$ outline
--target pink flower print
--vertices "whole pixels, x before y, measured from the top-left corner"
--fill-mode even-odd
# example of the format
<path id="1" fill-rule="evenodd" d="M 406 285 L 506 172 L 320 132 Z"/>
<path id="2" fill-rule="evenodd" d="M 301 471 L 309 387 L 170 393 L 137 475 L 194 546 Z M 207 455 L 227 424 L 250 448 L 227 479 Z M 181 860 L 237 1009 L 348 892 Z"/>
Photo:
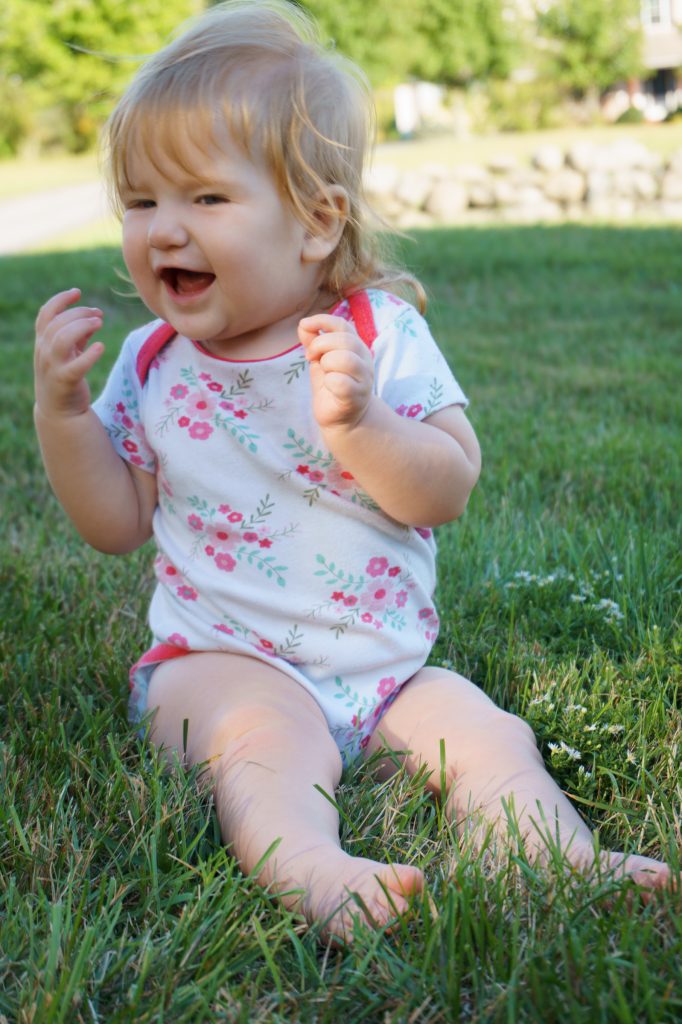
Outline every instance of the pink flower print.
<path id="1" fill-rule="evenodd" d="M 408 407 L 404 404 L 402 404 L 396 408 L 395 411 L 398 415 L 403 416 L 405 416 L 408 410 Z"/>
<path id="2" fill-rule="evenodd" d="M 396 594 L 395 603 L 397 607 L 404 607 L 406 603 L 408 596 L 406 590 L 401 590 Z"/>
<path id="3" fill-rule="evenodd" d="M 129 439 L 126 439 L 123 443 L 123 447 L 130 453 L 138 452 L 138 448 L 137 444 Z"/>
<path id="4" fill-rule="evenodd" d="M 138 454 L 133 454 L 128 461 L 134 464 L 142 466 L 144 465 L 144 461 L 141 456 L 137 455 Z"/>
<path id="5" fill-rule="evenodd" d="M 365 612 L 361 617 L 362 621 L 366 623 L 372 623 L 373 619 L 373 617 L 371 613 Z"/>
<path id="6" fill-rule="evenodd" d="M 248 531 L 243 534 L 243 540 L 249 543 L 252 543 L 258 541 L 258 534 L 252 531 Z"/>
<path id="7" fill-rule="evenodd" d="M 358 602 L 358 598 L 353 595 L 349 595 L 344 598 L 344 604 L 348 607 L 353 607 Z"/>
<path id="8" fill-rule="evenodd" d="M 360 742 L 360 748 L 363 749 L 367 746 L 370 740 L 370 736 L 369 734 L 365 736 L 364 736 Z"/>
<path id="9" fill-rule="evenodd" d="M 432 535 L 432 531 L 430 528 L 426 528 L 414 527 L 418 535 L 425 539 L 430 539 Z"/>
<path id="10" fill-rule="evenodd" d="M 354 476 L 349 472 L 341 469 L 338 465 L 333 463 L 329 468 L 327 472 L 327 483 L 332 489 L 334 493 L 339 493 L 353 488 L 354 484 Z"/>
<path id="11" fill-rule="evenodd" d="M 197 592 L 191 587 L 187 585 L 183 585 L 176 588 L 178 596 L 187 601 L 196 601 L 198 596 Z"/>
<path id="12" fill-rule="evenodd" d="M 219 404 L 220 408 L 225 409 L 223 410 L 229 411 L 234 409 L 234 403 L 223 400 Z"/>
<path id="13" fill-rule="evenodd" d="M 191 529 L 198 531 L 203 530 L 204 524 L 202 519 L 197 515 L 193 513 L 188 516 L 188 523 Z"/>
<path id="14" fill-rule="evenodd" d="M 134 427 L 134 423 L 132 419 L 126 414 L 121 417 L 121 425 L 127 429 L 131 431 Z"/>
<path id="15" fill-rule="evenodd" d="M 354 715 L 351 720 L 351 724 L 358 730 L 363 729 L 364 723 L 358 715 Z"/>
<path id="16" fill-rule="evenodd" d="M 205 530 L 208 541 L 218 549 L 224 551 L 233 549 L 236 545 L 239 539 L 238 534 L 228 528 L 223 524 L 208 524 Z"/>
<path id="17" fill-rule="evenodd" d="M 299 465 L 297 468 L 296 472 L 302 475 L 307 475 L 309 472 L 309 466 L 307 465 Z"/>
<path id="18" fill-rule="evenodd" d="M 214 556 L 215 552 L 215 548 L 211 545 L 206 545 L 204 549 L 207 556 L 212 557 Z"/>
<path id="19" fill-rule="evenodd" d="M 390 577 L 394 577 L 399 575 L 401 570 L 399 566 L 393 566 L 388 570 L 388 574 Z"/>
<path id="20" fill-rule="evenodd" d="M 209 381 L 212 379 L 210 374 L 206 372 L 202 372 L 199 376 L 199 379 L 205 381 Z"/>
<path id="21" fill-rule="evenodd" d="M 308 476 L 309 480 L 314 483 L 321 483 L 324 479 L 324 473 L 318 470 L 308 472 Z"/>
<path id="22" fill-rule="evenodd" d="M 270 548 L 272 545 L 272 541 L 266 538 L 259 541 L 259 546 L 262 548 Z"/>
<path id="23" fill-rule="evenodd" d="M 230 635 L 234 635 L 234 630 L 223 623 L 219 623 L 214 625 L 214 629 L 225 634 Z"/>
<path id="24" fill-rule="evenodd" d="M 232 572 L 237 564 L 234 558 L 228 552 L 220 552 L 215 556 L 214 560 L 217 567 L 223 571 Z"/>
<path id="25" fill-rule="evenodd" d="M 245 410 L 241 409 L 234 412 L 234 416 L 235 418 L 244 419 L 248 416 L 248 414 Z"/>
<path id="26" fill-rule="evenodd" d="M 217 382 L 213 381 L 207 385 L 208 389 L 214 392 L 222 392 L 222 385 Z"/>
<path id="27" fill-rule="evenodd" d="M 414 404 L 408 408 L 407 413 L 408 418 L 413 418 L 419 415 L 423 408 L 422 404 Z"/>
<path id="28" fill-rule="evenodd" d="M 193 439 L 206 440 L 213 432 L 213 428 L 210 424 L 196 422 L 191 425 L 189 430 L 189 434 Z"/>
<path id="29" fill-rule="evenodd" d="M 393 603 L 394 597 L 393 589 L 387 584 L 382 583 L 372 586 L 361 594 L 360 599 L 361 606 L 372 612 L 383 612 Z"/>
<path id="30" fill-rule="evenodd" d="M 188 649 L 189 645 L 188 641 L 185 637 L 180 634 L 176 632 L 172 634 L 167 637 L 167 642 L 181 648 Z"/>
<path id="31" fill-rule="evenodd" d="M 186 397 L 188 393 L 188 387 L 182 384 L 177 384 L 171 388 L 170 393 L 171 397 L 177 400 L 181 400 Z"/>
<path id="32" fill-rule="evenodd" d="M 260 638 L 257 647 L 262 649 L 268 653 L 272 653 L 274 650 L 274 645 L 271 641 L 264 639 Z"/>
<path id="33" fill-rule="evenodd" d="M 331 598 L 334 601 L 345 601 L 345 596 L 343 591 L 337 591 L 332 593 Z"/>
<path id="34" fill-rule="evenodd" d="M 230 513 L 232 511 L 231 506 L 226 504 L 223 504 L 219 506 L 218 511 L 222 514 L 226 515 Z"/>
<path id="35" fill-rule="evenodd" d="M 124 413 L 125 411 L 125 406 L 122 402 L 118 402 L 116 405 L 116 410 L 120 413 Z"/>
<path id="36" fill-rule="evenodd" d="M 215 407 L 215 399 L 208 395 L 202 392 L 195 392 L 190 394 L 186 401 L 185 406 L 187 412 L 199 419 L 209 419 L 213 414 Z"/>
<path id="37" fill-rule="evenodd" d="M 375 577 L 383 575 L 388 568 L 388 560 L 384 557 L 372 557 L 366 567 L 366 571 L 370 576 Z"/>
<path id="38" fill-rule="evenodd" d="M 236 512 L 230 512 L 227 518 L 229 522 L 234 523 L 240 522 L 243 518 L 242 513 Z"/>
<path id="39" fill-rule="evenodd" d="M 378 694 L 383 697 L 385 697 L 392 692 L 396 685 L 395 677 L 386 677 L 380 680 L 377 689 Z"/>
<path id="40" fill-rule="evenodd" d="M 178 419 L 178 425 L 183 428 L 189 426 L 191 421 L 188 417 L 183 416 Z"/>
<path id="41" fill-rule="evenodd" d="M 429 618 L 433 613 L 433 608 L 424 608 L 419 610 L 418 616 L 420 620 L 424 620 Z"/>

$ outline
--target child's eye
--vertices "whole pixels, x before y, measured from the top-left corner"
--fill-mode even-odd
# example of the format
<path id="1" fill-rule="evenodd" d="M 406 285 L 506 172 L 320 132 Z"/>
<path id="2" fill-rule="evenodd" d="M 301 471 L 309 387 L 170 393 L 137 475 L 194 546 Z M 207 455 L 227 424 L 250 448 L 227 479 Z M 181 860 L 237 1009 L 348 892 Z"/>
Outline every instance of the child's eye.
<path id="1" fill-rule="evenodd" d="M 203 205 L 215 205 L 228 202 L 227 198 L 224 195 L 210 194 L 199 196 L 197 202 Z"/>
<path id="2" fill-rule="evenodd" d="M 154 200 L 142 198 L 135 198 L 133 199 L 126 200 L 125 205 L 125 209 L 129 210 L 150 209 L 156 205 Z"/>

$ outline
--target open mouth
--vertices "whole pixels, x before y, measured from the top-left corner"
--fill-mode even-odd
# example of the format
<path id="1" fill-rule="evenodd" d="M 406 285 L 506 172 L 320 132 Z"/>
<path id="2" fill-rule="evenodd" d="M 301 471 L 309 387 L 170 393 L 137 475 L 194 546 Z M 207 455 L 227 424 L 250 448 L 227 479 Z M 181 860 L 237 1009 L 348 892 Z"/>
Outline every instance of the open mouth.
<path id="1" fill-rule="evenodd" d="M 167 267 L 161 271 L 161 278 L 170 291 L 180 296 L 198 295 L 207 289 L 215 279 L 215 275 L 211 273 L 201 272 L 180 268 Z"/>

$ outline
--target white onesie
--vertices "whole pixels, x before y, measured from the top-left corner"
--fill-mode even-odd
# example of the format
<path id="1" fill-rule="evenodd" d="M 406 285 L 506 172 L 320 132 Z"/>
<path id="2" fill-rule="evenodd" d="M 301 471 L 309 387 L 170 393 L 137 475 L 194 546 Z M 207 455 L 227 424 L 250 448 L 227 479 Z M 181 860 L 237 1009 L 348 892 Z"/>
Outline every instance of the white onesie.
<path id="1" fill-rule="evenodd" d="M 384 514 L 326 449 L 312 411 L 308 365 L 299 345 L 268 359 L 240 361 L 218 358 L 159 320 L 129 334 L 95 409 L 120 456 L 157 476 L 159 498 L 152 525 L 158 552 L 155 563 L 157 584 L 148 615 L 155 644 L 131 670 L 131 717 L 137 722 L 145 712 L 149 672 L 164 659 L 195 651 L 225 651 L 254 656 L 270 663 L 302 684 L 320 704 L 346 763 L 365 745 L 379 718 L 401 687 L 426 661 L 439 629 L 434 605 L 435 545 L 431 530 L 406 527 Z M 351 321 L 374 355 L 375 393 L 400 415 L 421 419 L 451 404 L 466 405 L 466 399 L 416 309 L 382 290 L 368 290 L 343 301 L 333 312 Z"/>

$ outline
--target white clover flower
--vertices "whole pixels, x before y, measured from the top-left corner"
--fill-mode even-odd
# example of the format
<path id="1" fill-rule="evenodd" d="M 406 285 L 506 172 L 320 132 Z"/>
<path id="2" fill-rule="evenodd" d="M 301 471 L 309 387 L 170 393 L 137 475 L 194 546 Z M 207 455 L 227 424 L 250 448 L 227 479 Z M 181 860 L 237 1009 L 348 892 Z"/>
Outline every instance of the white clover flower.
<path id="1" fill-rule="evenodd" d="M 585 725 L 583 732 L 595 732 L 598 728 L 599 727 L 595 724 Z"/>
<path id="2" fill-rule="evenodd" d="M 587 712 L 587 708 L 583 705 L 579 704 L 568 704 L 566 711 L 576 711 L 583 714 Z"/>
<path id="3" fill-rule="evenodd" d="M 586 599 L 586 595 L 582 593 L 578 594 L 571 594 L 569 599 L 573 602 L 584 602 Z"/>
<path id="4" fill-rule="evenodd" d="M 578 774 L 585 779 L 588 780 L 592 778 L 592 773 L 587 770 L 584 765 L 580 765 L 578 769 Z"/>
<path id="5" fill-rule="evenodd" d="M 609 734 L 614 735 L 619 734 L 625 731 L 625 727 L 621 724 L 611 724 L 603 727 L 602 731 L 608 732 Z"/>
<path id="6" fill-rule="evenodd" d="M 634 765 L 638 764 L 634 751 L 629 748 L 626 755 L 626 760 L 630 763 Z"/>

